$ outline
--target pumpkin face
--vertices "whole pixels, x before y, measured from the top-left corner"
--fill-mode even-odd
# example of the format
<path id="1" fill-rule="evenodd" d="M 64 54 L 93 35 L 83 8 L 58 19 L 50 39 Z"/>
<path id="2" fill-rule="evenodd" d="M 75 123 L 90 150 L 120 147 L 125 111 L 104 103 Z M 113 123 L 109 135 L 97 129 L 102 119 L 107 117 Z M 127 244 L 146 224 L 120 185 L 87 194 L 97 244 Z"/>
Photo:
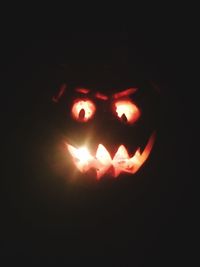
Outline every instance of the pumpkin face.
<path id="1" fill-rule="evenodd" d="M 94 176 L 99 179 L 104 176 L 108 176 L 118 177 L 121 173 L 133 174 L 137 172 L 147 160 L 152 150 L 155 140 L 156 121 L 158 104 L 157 94 L 152 85 L 147 84 L 127 83 L 131 86 L 116 85 L 112 86 L 90 84 L 85 82 L 85 83 L 64 84 L 53 98 L 54 103 L 58 103 L 62 102 L 62 114 L 64 129 L 66 140 L 65 144 L 66 148 L 66 158 L 71 164 L 71 168 L 75 168 L 79 172 Z"/>

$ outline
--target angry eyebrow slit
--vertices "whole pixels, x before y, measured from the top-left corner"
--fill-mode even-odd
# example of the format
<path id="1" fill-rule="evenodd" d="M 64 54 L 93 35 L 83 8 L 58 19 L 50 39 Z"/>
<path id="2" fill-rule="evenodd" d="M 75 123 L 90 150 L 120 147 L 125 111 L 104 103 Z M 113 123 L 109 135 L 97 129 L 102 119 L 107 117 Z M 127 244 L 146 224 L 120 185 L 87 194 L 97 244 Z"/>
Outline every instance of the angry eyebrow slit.
<path id="1" fill-rule="evenodd" d="M 129 88 L 125 90 L 124 90 L 113 95 L 113 98 L 116 99 L 126 96 L 128 96 L 135 93 L 138 89 L 139 88 Z"/>
<path id="2" fill-rule="evenodd" d="M 95 94 L 96 99 L 97 98 L 103 100 L 108 100 L 108 96 L 105 95 L 98 92 Z"/>
<path id="3" fill-rule="evenodd" d="M 57 95 L 53 96 L 52 99 L 53 102 L 58 103 L 61 97 L 62 97 L 66 90 L 67 86 L 66 84 L 62 84 L 60 87 L 58 92 Z"/>
<path id="4" fill-rule="evenodd" d="M 114 99 L 118 99 L 124 97 L 124 96 L 128 96 L 135 93 L 138 89 L 139 88 L 129 88 L 127 89 L 126 89 L 120 92 L 116 93 L 112 96 Z M 108 100 L 109 97 L 106 95 L 99 92 L 98 91 L 95 95 L 96 98 L 102 100 Z M 75 91 L 83 94 L 87 94 L 91 91 L 89 89 L 85 88 L 76 88 Z"/>
<path id="5" fill-rule="evenodd" d="M 91 91 L 89 89 L 83 88 L 77 88 L 76 91 L 77 92 L 85 94 L 87 94 Z"/>
<path id="6" fill-rule="evenodd" d="M 89 89 L 85 88 L 76 88 L 75 91 L 83 94 L 87 94 L 91 91 Z M 97 92 L 95 95 L 96 98 L 103 100 L 108 100 L 108 96 L 105 95 L 101 93 Z"/>

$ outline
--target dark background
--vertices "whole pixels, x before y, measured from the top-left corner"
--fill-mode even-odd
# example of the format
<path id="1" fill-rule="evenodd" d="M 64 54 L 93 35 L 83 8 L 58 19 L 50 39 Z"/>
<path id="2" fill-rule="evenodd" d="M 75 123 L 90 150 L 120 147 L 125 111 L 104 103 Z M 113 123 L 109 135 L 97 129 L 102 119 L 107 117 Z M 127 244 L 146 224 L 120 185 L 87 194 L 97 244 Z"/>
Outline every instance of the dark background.
<path id="1" fill-rule="evenodd" d="M 174 33 L 159 34 L 145 33 L 136 35 L 132 32 L 116 32 L 100 33 L 69 33 L 64 40 L 12 40 L 12 42 L 3 41 L 1 70 L 3 79 L 1 95 L 3 122 L 2 127 L 3 139 L 3 173 L 1 177 L 2 187 L 1 229 L 2 253 L 1 260 L 4 265 L 19 262 L 28 266 L 52 265 L 57 266 L 81 266 L 85 264 L 93 266 L 150 266 L 151 264 L 161 266 L 177 266 L 181 263 L 192 261 L 194 250 L 193 242 L 195 234 L 193 222 L 194 214 L 191 190 L 193 176 L 186 150 L 192 145 L 191 137 L 186 141 L 186 136 L 191 136 L 191 130 L 186 125 L 190 115 L 186 112 L 188 99 L 184 87 L 183 76 L 187 72 L 186 51 L 181 38 Z M 147 163 L 136 175 L 113 180 L 103 180 L 99 182 L 83 181 L 68 183 L 63 176 L 63 171 L 56 173 L 50 168 L 46 155 L 51 159 L 51 145 L 56 143 L 56 139 L 60 134 L 59 129 L 55 128 L 50 117 L 54 114 L 51 98 L 63 81 L 67 63 L 88 62 L 95 64 L 115 60 L 119 62 L 134 62 L 135 70 L 154 81 L 160 89 L 161 101 L 160 120 L 157 140 L 153 151 Z M 59 154 L 54 157 L 59 160 Z"/>

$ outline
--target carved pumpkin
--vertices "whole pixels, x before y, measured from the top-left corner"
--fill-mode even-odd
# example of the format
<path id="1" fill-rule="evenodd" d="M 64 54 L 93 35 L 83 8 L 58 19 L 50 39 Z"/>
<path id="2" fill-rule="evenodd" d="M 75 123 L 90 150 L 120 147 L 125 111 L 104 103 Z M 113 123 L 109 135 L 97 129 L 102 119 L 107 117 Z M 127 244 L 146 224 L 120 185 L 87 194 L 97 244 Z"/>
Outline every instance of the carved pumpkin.
<path id="1" fill-rule="evenodd" d="M 63 84 L 57 94 L 52 98 L 55 103 L 62 102 L 62 115 L 66 125 L 65 129 L 66 143 L 66 157 L 80 173 L 92 173 L 98 180 L 105 175 L 110 175 L 117 178 L 121 173 L 135 174 L 145 162 L 151 153 L 155 140 L 155 136 L 156 120 L 158 104 L 157 93 L 151 84 L 145 83 L 141 83 L 129 82 L 124 85 L 99 84 L 95 87 L 95 83 L 81 82 L 71 82 Z M 128 87 L 127 85 L 133 85 Z"/>

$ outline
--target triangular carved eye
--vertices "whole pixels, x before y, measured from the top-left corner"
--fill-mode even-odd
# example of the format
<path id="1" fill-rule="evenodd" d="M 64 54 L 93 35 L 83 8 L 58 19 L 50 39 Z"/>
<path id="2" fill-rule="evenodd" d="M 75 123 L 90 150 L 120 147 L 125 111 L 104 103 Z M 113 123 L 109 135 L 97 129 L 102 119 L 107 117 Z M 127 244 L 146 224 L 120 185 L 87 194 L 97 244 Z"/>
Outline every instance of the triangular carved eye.
<path id="1" fill-rule="evenodd" d="M 94 116 L 96 109 L 95 105 L 91 100 L 87 99 L 78 99 L 74 101 L 71 112 L 72 113 L 72 117 L 76 120 L 80 122 L 86 122 L 91 119 L 92 119 L 93 115 Z"/>
<path id="2" fill-rule="evenodd" d="M 138 120 L 141 114 L 140 110 L 139 109 L 136 105 L 135 103 L 134 103 L 130 100 L 121 100 L 114 102 L 113 106 L 114 108 L 114 112 L 121 122 L 129 124 L 132 124 Z"/>

